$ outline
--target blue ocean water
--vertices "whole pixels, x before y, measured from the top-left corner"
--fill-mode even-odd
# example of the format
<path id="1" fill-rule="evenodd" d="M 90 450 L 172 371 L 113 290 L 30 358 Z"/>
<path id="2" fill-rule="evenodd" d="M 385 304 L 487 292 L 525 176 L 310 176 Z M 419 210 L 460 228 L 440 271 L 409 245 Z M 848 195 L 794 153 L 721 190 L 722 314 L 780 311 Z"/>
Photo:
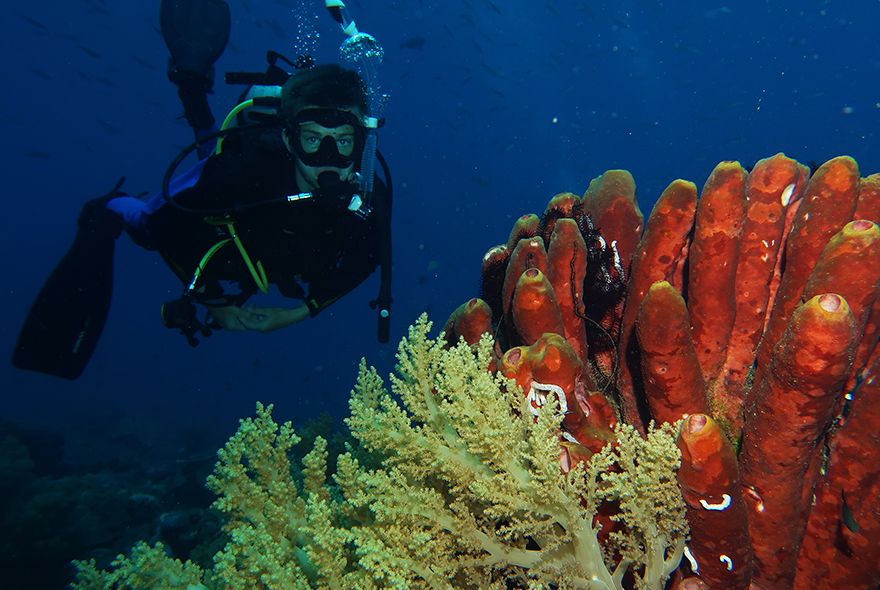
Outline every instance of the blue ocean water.
<path id="1" fill-rule="evenodd" d="M 455 307 L 478 293 L 480 259 L 488 248 L 505 240 L 513 221 L 524 212 L 540 213 L 550 196 L 561 191 L 583 192 L 590 179 L 613 167 L 632 171 L 645 215 L 668 182 L 683 177 L 701 185 L 717 161 L 735 158 L 747 164 L 780 151 L 805 163 L 848 153 L 859 162 L 863 175 L 880 170 L 880 63 L 875 30 L 880 1 L 616 2 L 496 0 L 352 0 L 347 6 L 361 29 L 374 35 L 387 52 L 378 78 L 389 97 L 379 144 L 394 177 L 394 309 L 391 344 L 376 343 L 376 316 L 367 304 L 379 291 L 377 274 L 313 320 L 269 334 L 216 333 L 195 349 L 159 322 L 159 304 L 179 296 L 181 286 L 155 253 L 143 251 L 124 237 L 117 244 L 113 302 L 105 332 L 90 366 L 78 381 L 68 382 L 3 366 L 2 422 L 57 434 L 63 441 L 63 464 L 75 472 L 81 465 L 188 458 L 217 448 L 258 400 L 276 404 L 276 417 L 301 422 L 323 412 L 342 419 L 360 357 L 387 373 L 392 367 L 396 343 L 423 310 L 440 326 Z M 166 165 L 191 138 L 173 87 L 166 79 L 166 50 L 158 30 L 158 3 L 103 0 L 49 0 L 7 7 L 2 25 L 5 90 L 2 97 L 5 214 L 2 349 L 9 359 L 22 321 L 42 282 L 70 244 L 81 203 L 107 191 L 122 174 L 131 194 L 157 189 Z M 295 34 L 303 17 L 316 28 L 315 57 L 319 63 L 337 61 L 342 35 L 319 1 L 231 0 L 233 35 L 217 71 L 262 70 L 267 48 L 294 56 L 302 44 Z M 210 102 L 219 118 L 233 105 L 239 90 L 218 82 Z"/>

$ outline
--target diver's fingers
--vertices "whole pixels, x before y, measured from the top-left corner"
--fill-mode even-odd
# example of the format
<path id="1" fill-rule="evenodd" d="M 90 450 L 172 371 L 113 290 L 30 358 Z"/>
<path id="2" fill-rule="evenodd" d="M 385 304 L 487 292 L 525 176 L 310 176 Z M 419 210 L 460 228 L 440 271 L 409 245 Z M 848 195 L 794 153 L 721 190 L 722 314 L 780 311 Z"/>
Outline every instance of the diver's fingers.
<path id="1" fill-rule="evenodd" d="M 244 309 L 243 308 L 237 319 L 240 325 L 244 327 L 242 329 L 264 332 L 268 330 L 269 319 L 269 315 L 265 313 Z"/>
<path id="2" fill-rule="evenodd" d="M 244 310 L 247 312 L 243 315 L 251 322 L 262 322 L 266 320 L 268 316 L 267 314 L 260 310 L 260 311 L 254 309 L 250 310 Z"/>
<path id="3" fill-rule="evenodd" d="M 217 307 L 210 309 L 210 315 L 215 320 L 225 329 L 232 331 L 243 331 L 249 329 L 242 321 L 241 310 L 235 309 Z"/>

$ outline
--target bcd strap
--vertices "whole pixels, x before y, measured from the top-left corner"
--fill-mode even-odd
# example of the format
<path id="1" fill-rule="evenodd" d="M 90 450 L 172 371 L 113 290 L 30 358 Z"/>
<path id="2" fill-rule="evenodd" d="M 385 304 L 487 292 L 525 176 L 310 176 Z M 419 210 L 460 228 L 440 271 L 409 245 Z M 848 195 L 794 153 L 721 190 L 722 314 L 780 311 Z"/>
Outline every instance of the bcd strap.
<path id="1" fill-rule="evenodd" d="M 204 221 L 213 226 L 225 225 L 230 237 L 222 239 L 211 247 L 204 255 L 199 263 L 187 288 L 187 293 L 192 293 L 196 288 L 198 281 L 212 257 L 224 246 L 230 242 L 235 244 L 258 290 L 264 294 L 268 293 L 269 282 L 262 264 L 259 260 L 254 264 L 238 234 L 235 229 L 233 220 L 229 217 L 219 218 L 205 217 Z"/>

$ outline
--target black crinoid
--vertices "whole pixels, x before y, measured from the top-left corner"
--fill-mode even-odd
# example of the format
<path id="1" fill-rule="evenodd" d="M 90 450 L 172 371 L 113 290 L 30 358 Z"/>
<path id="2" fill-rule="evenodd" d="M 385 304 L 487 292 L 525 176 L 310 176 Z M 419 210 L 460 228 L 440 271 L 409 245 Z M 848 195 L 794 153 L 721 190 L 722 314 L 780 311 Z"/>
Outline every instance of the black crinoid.
<path id="1" fill-rule="evenodd" d="M 587 248 L 587 266 L 583 292 L 584 309 L 588 318 L 597 320 L 622 300 L 625 292 L 625 272 L 614 242 L 610 242 L 604 238 L 590 216 L 584 209 L 582 201 L 576 198 L 563 198 L 567 193 L 552 198 L 539 224 L 538 233 L 543 239 L 545 244 L 549 245 L 554 227 L 559 218 L 571 218 L 576 222 Z"/>

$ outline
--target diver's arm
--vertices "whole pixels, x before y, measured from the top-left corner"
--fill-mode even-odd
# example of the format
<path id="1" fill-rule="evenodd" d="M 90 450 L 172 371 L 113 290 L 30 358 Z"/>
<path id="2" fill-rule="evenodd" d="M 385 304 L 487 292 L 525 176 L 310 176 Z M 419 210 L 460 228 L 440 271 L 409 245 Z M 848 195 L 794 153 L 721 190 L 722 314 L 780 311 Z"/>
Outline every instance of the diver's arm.
<path id="1" fill-rule="evenodd" d="M 305 304 L 292 308 L 260 308 L 252 306 L 239 307 L 234 305 L 209 307 L 209 311 L 212 317 L 225 329 L 233 331 L 249 331 L 268 332 L 297 323 L 309 317 L 309 309 Z"/>

